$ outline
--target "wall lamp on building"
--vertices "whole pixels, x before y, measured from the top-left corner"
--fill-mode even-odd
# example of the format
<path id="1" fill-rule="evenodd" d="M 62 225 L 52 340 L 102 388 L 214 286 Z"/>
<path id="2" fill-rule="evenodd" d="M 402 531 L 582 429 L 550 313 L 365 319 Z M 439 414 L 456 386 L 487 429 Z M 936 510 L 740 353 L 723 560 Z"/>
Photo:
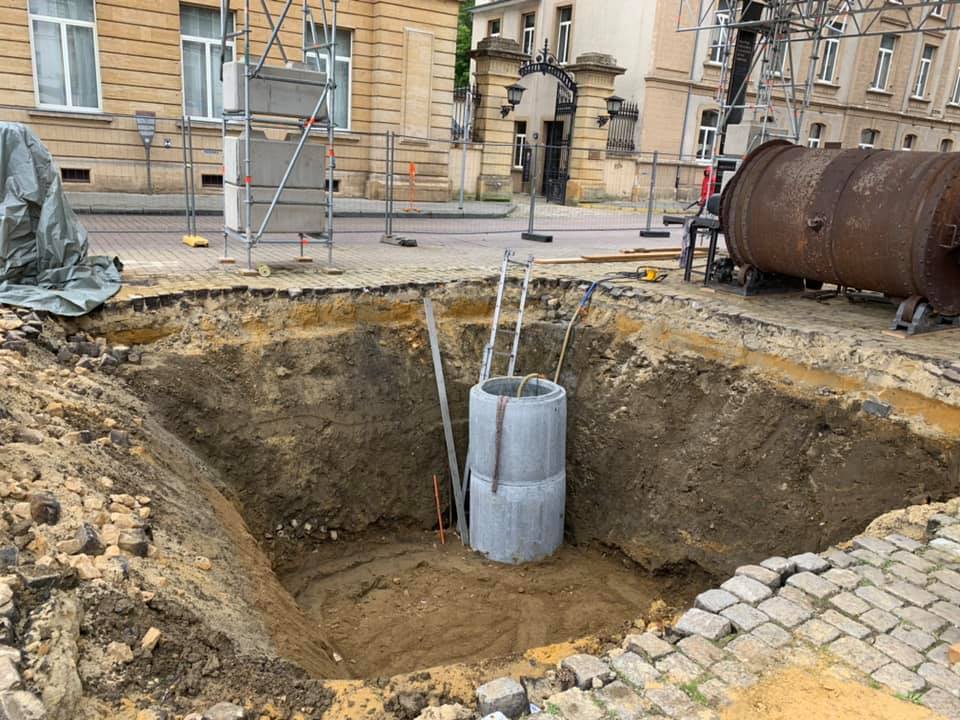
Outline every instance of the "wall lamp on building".
<path id="1" fill-rule="evenodd" d="M 612 95 L 606 99 L 607 116 L 601 115 L 597 116 L 598 127 L 602 128 L 608 123 L 610 119 L 618 115 L 622 108 L 624 100 L 620 96 Z"/>
<path id="2" fill-rule="evenodd" d="M 513 84 L 506 87 L 508 104 L 503 105 L 501 108 L 501 117 L 506 118 L 509 113 L 517 107 L 521 100 L 525 89 L 526 88 L 518 84 Z"/>

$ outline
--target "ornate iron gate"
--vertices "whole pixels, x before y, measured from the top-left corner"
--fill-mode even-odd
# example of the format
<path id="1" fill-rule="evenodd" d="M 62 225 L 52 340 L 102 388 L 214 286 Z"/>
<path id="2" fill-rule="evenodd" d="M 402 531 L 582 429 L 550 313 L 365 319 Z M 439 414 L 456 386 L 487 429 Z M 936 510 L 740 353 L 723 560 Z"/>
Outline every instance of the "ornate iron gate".
<path id="1" fill-rule="evenodd" d="M 547 123 L 545 143 L 543 189 L 546 199 L 551 202 L 565 203 L 567 181 L 569 177 L 569 158 L 573 135 L 574 120 L 577 104 L 577 86 L 573 78 L 558 62 L 555 56 L 550 52 L 547 39 L 543 47 L 531 61 L 523 64 L 519 70 L 520 78 L 536 72 L 554 77 L 558 82 L 553 123 Z"/>

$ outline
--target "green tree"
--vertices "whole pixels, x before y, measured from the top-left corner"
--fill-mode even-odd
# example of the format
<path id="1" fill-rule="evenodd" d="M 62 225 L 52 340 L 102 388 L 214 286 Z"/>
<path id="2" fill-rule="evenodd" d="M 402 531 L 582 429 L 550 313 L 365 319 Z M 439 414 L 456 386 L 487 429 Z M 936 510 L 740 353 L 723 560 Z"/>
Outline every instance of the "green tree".
<path id="1" fill-rule="evenodd" d="M 455 87 L 462 87 L 470 84 L 470 53 L 472 41 L 472 31 L 473 19 L 470 11 L 474 6 L 476 0 L 461 0 L 458 18 L 456 55 L 455 66 Z"/>

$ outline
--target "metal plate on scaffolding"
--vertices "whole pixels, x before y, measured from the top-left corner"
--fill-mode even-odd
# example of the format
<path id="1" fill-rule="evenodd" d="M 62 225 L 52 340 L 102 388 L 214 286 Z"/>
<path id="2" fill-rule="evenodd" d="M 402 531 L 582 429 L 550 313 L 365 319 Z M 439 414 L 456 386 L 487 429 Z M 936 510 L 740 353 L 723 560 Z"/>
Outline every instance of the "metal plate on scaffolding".
<path id="1" fill-rule="evenodd" d="M 326 73 L 315 71 L 302 67 L 291 67 L 264 65 L 255 77 L 250 78 L 248 111 L 253 114 L 301 118 L 309 118 L 313 112 L 326 84 Z M 223 64 L 223 108 L 226 113 L 244 112 L 244 92 L 245 66 L 242 62 L 231 62 Z M 317 114 L 315 119 L 325 123 L 327 118 L 326 102 Z"/>
<path id="2" fill-rule="evenodd" d="M 321 233 L 327 229 L 327 214 L 326 193 L 322 190 L 285 189 L 282 194 L 266 228 L 266 232 L 275 233 Z M 224 182 L 224 200 L 225 226 L 241 234 L 245 226 L 245 187 Z M 276 188 L 264 187 L 253 187 L 252 192 L 254 201 L 251 210 L 251 228 L 254 233 L 258 231 L 270 205 Z"/>
<path id="3" fill-rule="evenodd" d="M 279 185 L 294 153 L 299 139 L 298 135 L 289 134 L 287 140 L 268 140 L 262 131 L 253 131 L 250 141 L 252 185 L 275 187 Z M 319 139 L 305 143 L 299 158 L 292 168 L 285 187 L 297 189 L 322 189 L 326 186 L 325 167 L 326 144 L 320 144 Z M 243 135 L 236 137 L 227 136 L 224 140 L 224 182 L 243 186 L 245 173 L 245 144 Z"/>

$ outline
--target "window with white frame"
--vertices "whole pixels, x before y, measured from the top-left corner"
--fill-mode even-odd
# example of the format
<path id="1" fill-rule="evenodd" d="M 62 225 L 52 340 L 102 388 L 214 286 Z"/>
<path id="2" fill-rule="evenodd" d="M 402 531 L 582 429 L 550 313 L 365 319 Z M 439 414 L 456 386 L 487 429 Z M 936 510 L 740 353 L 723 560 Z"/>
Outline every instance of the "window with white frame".
<path id="1" fill-rule="evenodd" d="M 487 37 L 499 37 L 501 34 L 501 18 L 496 18 L 488 21 L 487 28 Z"/>
<path id="2" fill-rule="evenodd" d="M 871 86 L 871 89 L 885 91 L 888 85 L 891 65 L 896 41 L 896 37 L 890 33 L 882 36 L 873 78 Z"/>
<path id="3" fill-rule="evenodd" d="M 945 2 L 937 2 L 931 11 L 931 16 L 939 18 L 945 18 L 946 15 L 945 10 Z"/>
<path id="4" fill-rule="evenodd" d="M 219 10 L 181 4 L 180 12 L 182 56 L 183 101 L 184 113 L 194 119 L 219 119 L 222 112 L 222 83 L 220 77 L 221 31 Z M 228 41 L 224 51 L 224 62 L 233 60 L 233 43 Z M 227 19 L 229 33 L 233 31 L 231 14 Z"/>
<path id="5" fill-rule="evenodd" d="M 827 26 L 822 46 L 822 53 L 818 75 L 818 79 L 823 82 L 834 83 L 836 75 L 840 42 L 845 30 L 846 21 L 845 17 L 835 17 Z"/>
<path id="6" fill-rule="evenodd" d="M 569 62 L 570 49 L 572 26 L 572 6 L 565 6 L 558 9 L 558 24 L 556 50 L 556 55 L 558 62 L 563 63 Z"/>
<path id="7" fill-rule="evenodd" d="M 941 141 L 939 148 L 941 152 L 952 152 L 953 144 L 953 139 L 946 138 Z"/>
<path id="8" fill-rule="evenodd" d="M 813 123 L 810 128 L 810 131 L 808 139 L 808 148 L 817 148 L 821 147 L 825 126 L 821 123 Z"/>
<path id="9" fill-rule="evenodd" d="M 874 129 L 864 129 L 861 133 L 860 140 L 858 147 L 861 149 L 871 149 L 875 147 L 879 138 L 879 131 Z"/>
<path id="10" fill-rule="evenodd" d="M 334 127 L 341 129 L 349 129 L 351 125 L 352 75 L 352 40 L 353 30 L 338 28 L 336 32 L 334 53 L 335 57 L 334 81 L 336 86 L 334 94 Z M 325 48 L 317 48 L 324 43 L 324 33 L 321 25 L 308 23 L 305 31 L 306 45 L 309 49 L 306 53 L 306 62 L 314 69 L 327 73 L 328 66 L 328 54 Z"/>
<path id="11" fill-rule="evenodd" d="M 904 136 L 902 144 L 902 150 L 907 151 L 911 151 L 915 148 L 917 136 L 913 134 L 908 134 Z"/>
<path id="12" fill-rule="evenodd" d="M 925 98 L 931 69 L 936 50 L 935 46 L 929 45 L 924 45 L 916 79 L 913 96 L 915 98 L 921 99 Z"/>
<path id="13" fill-rule="evenodd" d="M 535 44 L 535 27 L 536 17 L 535 13 L 530 13 L 522 15 L 522 52 L 527 55 L 533 55 Z"/>
<path id="14" fill-rule="evenodd" d="M 718 0 L 714 20 L 715 27 L 712 33 L 707 58 L 710 63 L 721 63 L 725 60 L 726 47 L 729 41 L 729 27 L 732 17 L 732 0 Z"/>
<path id="15" fill-rule="evenodd" d="M 785 39 L 781 38 L 773 41 L 771 57 L 771 69 L 774 76 L 782 78 L 789 69 L 787 66 L 787 59 L 789 51 L 789 47 L 788 43 Z"/>
<path id="16" fill-rule="evenodd" d="M 526 145 L 527 129 L 527 125 L 526 121 L 514 121 L 514 137 L 513 166 L 516 168 L 523 168 L 523 156 Z"/>
<path id="17" fill-rule="evenodd" d="M 29 0 L 30 33 L 32 42 L 36 101 L 39 106 L 76 110 L 99 110 L 101 105 L 99 67 L 94 0 Z"/>
<path id="18" fill-rule="evenodd" d="M 706 110 L 702 112 L 700 126 L 698 136 L 696 158 L 700 161 L 710 161 L 713 157 L 719 121 L 719 112 L 716 110 Z"/>
<path id="19" fill-rule="evenodd" d="M 952 94 L 950 101 L 950 104 L 955 105 L 960 105 L 960 67 L 958 70 Z"/>

